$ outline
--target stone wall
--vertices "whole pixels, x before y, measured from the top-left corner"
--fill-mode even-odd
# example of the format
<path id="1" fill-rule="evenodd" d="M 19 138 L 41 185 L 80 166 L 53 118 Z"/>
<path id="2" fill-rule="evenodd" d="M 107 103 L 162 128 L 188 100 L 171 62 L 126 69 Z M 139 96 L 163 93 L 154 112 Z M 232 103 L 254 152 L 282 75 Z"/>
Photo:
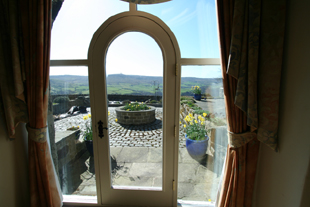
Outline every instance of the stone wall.
<path id="1" fill-rule="evenodd" d="M 86 171 L 87 169 L 85 162 L 90 156 L 86 148 L 84 141 L 78 139 L 80 134 L 80 129 L 75 131 L 56 131 L 55 135 L 55 139 L 57 151 L 58 159 L 58 170 L 62 192 L 65 194 L 70 194 L 74 192 L 82 182 L 80 175 Z"/>
<path id="2" fill-rule="evenodd" d="M 53 114 L 55 115 L 62 114 L 68 112 L 71 107 L 74 106 L 81 106 L 90 107 L 90 101 L 88 93 L 87 95 L 74 94 L 72 95 L 51 95 L 51 99 L 52 101 L 56 98 L 62 96 L 67 96 L 71 100 L 70 101 L 62 103 L 53 103 Z M 108 95 L 109 102 L 110 101 L 122 101 L 126 100 L 144 102 L 151 99 L 152 100 L 159 100 L 163 97 L 159 96 L 155 97 L 154 96 L 134 95 Z M 161 106 L 161 104 L 156 104 L 159 106 Z"/>
<path id="3" fill-rule="evenodd" d="M 144 102 L 147 100 L 152 99 L 150 100 L 155 100 L 160 101 L 158 100 L 162 99 L 162 96 L 141 95 L 125 95 L 113 94 L 109 94 L 108 97 L 109 101 L 122 101 L 126 100 L 135 101 Z M 53 100 L 57 97 L 62 96 L 68 96 L 70 100 L 73 100 L 79 97 L 85 97 L 86 99 L 89 98 L 89 94 L 70 94 L 66 95 L 62 94 L 63 95 L 51 95 L 51 99 Z"/>
<path id="4" fill-rule="evenodd" d="M 116 114 L 118 121 L 118 123 L 122 124 L 131 125 L 139 125 L 151 123 L 155 121 L 155 107 L 150 107 L 152 108 L 148 110 L 134 111 L 127 111 L 119 109 L 122 107 L 120 107 L 115 109 Z"/>

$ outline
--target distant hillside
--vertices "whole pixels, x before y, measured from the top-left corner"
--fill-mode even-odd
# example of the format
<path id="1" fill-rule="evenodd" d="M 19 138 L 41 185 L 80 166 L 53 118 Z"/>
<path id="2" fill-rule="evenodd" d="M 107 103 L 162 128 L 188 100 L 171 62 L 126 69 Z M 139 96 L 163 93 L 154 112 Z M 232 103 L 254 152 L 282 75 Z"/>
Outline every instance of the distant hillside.
<path id="1" fill-rule="evenodd" d="M 154 95 L 156 90 L 156 94 L 160 96 L 162 94 L 163 82 L 162 77 L 146 76 L 130 75 L 116 74 L 112 74 L 107 77 L 108 94 L 122 94 L 145 95 Z M 60 75 L 62 76 L 50 76 L 51 90 L 51 95 L 64 94 L 89 94 L 88 76 L 86 76 Z M 222 87 L 222 78 L 194 78 L 186 77 L 181 79 L 181 95 L 192 95 L 191 91 L 191 87 L 197 85 L 201 87 L 204 94 L 208 93 L 216 97 L 218 96 L 218 92 L 220 87 Z"/>

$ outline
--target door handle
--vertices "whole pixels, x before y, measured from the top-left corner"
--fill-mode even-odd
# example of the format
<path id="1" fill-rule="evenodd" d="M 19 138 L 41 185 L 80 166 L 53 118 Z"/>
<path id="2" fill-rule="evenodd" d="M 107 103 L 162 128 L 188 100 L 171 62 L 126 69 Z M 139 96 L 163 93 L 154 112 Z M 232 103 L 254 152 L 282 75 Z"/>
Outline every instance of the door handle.
<path id="1" fill-rule="evenodd" d="M 103 131 L 104 129 L 107 130 L 109 129 L 107 127 L 103 127 L 103 123 L 100 119 L 98 123 L 98 127 L 99 137 L 102 139 L 104 136 Z"/>

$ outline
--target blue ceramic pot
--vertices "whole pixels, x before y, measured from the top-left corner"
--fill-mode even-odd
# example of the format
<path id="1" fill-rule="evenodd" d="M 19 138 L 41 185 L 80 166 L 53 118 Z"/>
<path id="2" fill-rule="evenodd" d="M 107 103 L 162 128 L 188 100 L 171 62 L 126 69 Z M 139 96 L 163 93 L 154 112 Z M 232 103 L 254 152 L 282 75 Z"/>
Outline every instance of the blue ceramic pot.
<path id="1" fill-rule="evenodd" d="M 86 140 L 84 141 L 86 145 L 86 147 L 91 157 L 92 155 L 93 157 L 93 141 L 91 140 Z"/>
<path id="2" fill-rule="evenodd" d="M 194 99 L 197 100 L 201 100 L 201 94 L 194 94 Z"/>
<path id="3" fill-rule="evenodd" d="M 186 141 L 186 148 L 191 157 L 199 161 L 203 159 L 206 153 L 208 145 L 209 138 L 206 134 L 206 139 L 204 140 L 192 140 L 187 137 L 187 135 L 185 135 Z"/>

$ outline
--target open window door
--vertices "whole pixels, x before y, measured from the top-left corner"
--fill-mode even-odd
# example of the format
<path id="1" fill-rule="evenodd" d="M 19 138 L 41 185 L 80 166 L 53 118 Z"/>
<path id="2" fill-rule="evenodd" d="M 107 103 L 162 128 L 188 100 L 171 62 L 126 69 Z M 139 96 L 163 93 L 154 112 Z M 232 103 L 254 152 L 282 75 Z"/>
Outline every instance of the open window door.
<path id="1" fill-rule="evenodd" d="M 176 185 L 177 181 L 179 102 L 180 78 L 177 73 L 179 67 L 177 63 L 180 58 L 180 54 L 176 39 L 170 29 L 161 20 L 154 16 L 143 12 L 134 11 L 122 13 L 112 17 L 102 24 L 93 36 L 88 53 L 89 77 L 89 82 L 91 103 L 92 125 L 93 129 L 94 153 L 96 172 L 96 180 L 99 203 L 103 205 L 146 206 L 176 206 L 177 202 Z M 162 70 L 162 76 L 157 77 L 162 84 L 162 108 L 154 108 L 147 106 L 146 114 L 151 115 L 154 113 L 155 122 L 152 117 L 146 119 L 150 121 L 146 123 L 131 122 L 127 120 L 132 116 L 124 113 L 123 119 L 118 109 L 108 107 L 107 72 L 107 55 L 109 47 L 118 36 L 131 31 L 141 32 L 151 37 L 155 40 L 162 52 L 163 64 L 159 70 Z M 139 127 L 146 125 L 150 126 L 153 122 L 156 126 L 159 132 L 155 137 L 161 140 L 161 144 L 155 147 L 151 145 L 152 140 L 150 140 L 150 147 L 140 148 L 135 146 L 121 147 L 113 147 L 111 130 L 119 130 L 124 128 L 128 130 L 134 130 L 136 125 Z M 132 169 L 132 174 L 117 180 L 112 172 L 119 160 L 127 167 Z M 129 134 L 119 134 L 121 137 L 130 139 L 139 137 L 133 137 Z M 146 127 L 144 131 L 146 134 L 155 128 L 150 127 Z M 111 119 L 111 112 L 119 120 Z M 139 56 L 143 59 L 143 54 L 135 54 Z M 155 162 L 150 162 L 150 155 Z M 156 139 L 152 136 L 148 136 L 149 139 Z M 142 182 L 131 182 L 138 179 Z M 130 161 L 130 157 L 137 158 Z M 140 122 L 143 118 L 137 118 Z M 123 138 L 120 142 L 126 142 Z M 159 115 L 162 119 L 158 120 Z M 142 103 L 138 101 L 138 105 Z M 149 172 L 145 171 L 149 168 Z M 140 172 L 144 170 L 144 174 Z"/>

